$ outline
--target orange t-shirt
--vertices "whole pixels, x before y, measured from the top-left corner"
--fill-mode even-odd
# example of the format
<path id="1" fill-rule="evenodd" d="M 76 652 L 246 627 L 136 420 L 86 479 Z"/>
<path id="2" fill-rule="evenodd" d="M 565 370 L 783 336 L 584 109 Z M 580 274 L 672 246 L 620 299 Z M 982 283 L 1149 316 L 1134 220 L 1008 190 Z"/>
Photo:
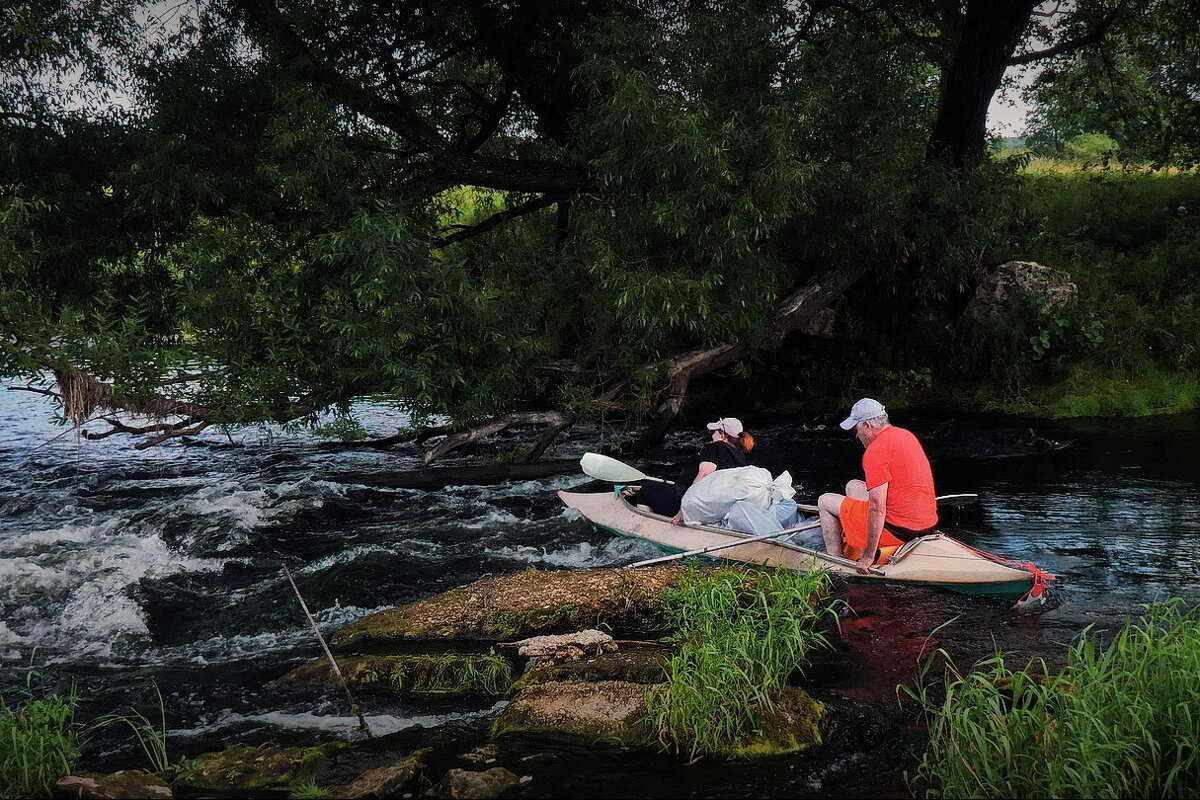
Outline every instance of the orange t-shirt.
<path id="1" fill-rule="evenodd" d="M 863 469 L 868 490 L 888 484 L 885 524 L 893 524 L 912 530 L 924 530 L 937 524 L 938 520 L 932 472 L 928 459 L 920 443 L 910 431 L 889 425 L 882 430 L 875 440 L 867 447 L 863 457 Z"/>

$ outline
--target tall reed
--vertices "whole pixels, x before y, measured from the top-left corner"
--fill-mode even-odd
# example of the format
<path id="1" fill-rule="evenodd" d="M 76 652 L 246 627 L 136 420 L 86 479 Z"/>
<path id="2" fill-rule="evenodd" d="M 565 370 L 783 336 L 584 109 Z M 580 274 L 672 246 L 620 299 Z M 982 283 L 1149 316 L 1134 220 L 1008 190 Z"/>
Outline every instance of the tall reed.
<path id="1" fill-rule="evenodd" d="M 164 700 L 161 690 L 155 681 L 151 680 L 157 696 L 159 711 L 159 720 L 157 724 L 140 711 L 132 708 L 126 713 L 113 713 L 102 716 L 93 723 L 92 728 L 97 730 L 114 724 L 127 726 L 133 733 L 153 772 L 160 775 L 172 769 L 168 754 L 168 731 Z"/>
<path id="2" fill-rule="evenodd" d="M 774 693 L 784 685 L 791 672 L 805 664 L 811 650 L 826 643 L 822 634 L 815 630 L 820 617 L 827 613 L 828 580 L 822 572 L 798 573 L 785 570 L 722 570 L 690 573 L 679 586 L 663 593 L 663 609 L 668 623 L 678 630 L 673 640 L 683 643 L 680 652 L 668 662 L 666 682 L 647 691 L 648 718 L 664 746 L 695 756 L 721 753 L 753 732 L 762 711 L 772 708 Z"/>
<path id="3" fill-rule="evenodd" d="M 1088 631 L 1069 648 L 1065 669 L 1048 677 L 1045 663 L 1035 662 L 1018 671 L 1010 670 L 998 654 L 964 676 L 951 667 L 944 703 L 931 712 L 931 745 L 913 778 L 932 797 L 1081 798 L 1196 797 L 1200 790 L 1200 618 L 1176 600 L 1150 605 L 1141 619 L 1130 620 L 1107 647 L 1101 647 L 1094 632 Z M 928 701 L 927 683 L 910 694 Z"/>

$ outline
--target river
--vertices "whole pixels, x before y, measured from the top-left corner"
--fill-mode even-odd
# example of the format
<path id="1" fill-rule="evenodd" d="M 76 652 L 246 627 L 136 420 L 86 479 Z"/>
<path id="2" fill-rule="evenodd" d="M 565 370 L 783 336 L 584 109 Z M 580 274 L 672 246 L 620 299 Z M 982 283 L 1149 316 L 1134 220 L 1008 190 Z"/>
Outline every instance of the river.
<path id="1" fill-rule="evenodd" d="M 417 468 L 416 452 L 323 451 L 308 433 L 254 428 L 205 435 L 206 446 L 168 445 L 137 453 L 127 440 L 82 441 L 51 422 L 51 407 L 27 392 L 0 391 L 0 688 L 8 694 L 22 688 L 31 662 L 48 688 L 78 687 L 82 719 L 130 705 L 156 718 L 155 683 L 164 694 L 172 759 L 240 740 L 348 733 L 355 723 L 337 696 L 269 691 L 265 684 L 320 651 L 279 568 L 287 563 L 326 633 L 364 615 L 499 572 L 622 565 L 658 552 L 648 544 L 609 536 L 560 506 L 551 491 L 581 482 L 579 476 L 487 487 L 451 486 L 438 493 L 343 484 L 330 476 Z M 1200 444 L 1200 416 L 1048 423 L 986 418 L 902 418 L 894 419 L 926 438 L 940 492 L 977 492 L 982 500 L 972 513 L 947 521 L 974 545 L 1034 563 L 1058 575 L 1051 605 L 1040 614 L 1020 615 L 1000 601 L 963 597 L 932 589 L 846 586 L 838 590 L 856 612 L 843 620 L 834 655 L 813 666 L 812 679 L 821 690 L 866 703 L 895 706 L 895 684 L 912 681 L 919 658 L 941 646 L 963 664 L 999 649 L 1054 660 L 1086 625 L 1109 630 L 1145 603 L 1170 595 L 1200 604 L 1200 472 L 1193 463 Z M 559 748 L 521 791 L 526 796 L 854 796 L 902 792 L 899 767 L 857 763 L 898 746 L 895 758 L 910 765 L 921 749 L 919 731 L 850 755 L 840 769 L 805 769 L 803 758 L 756 765 L 678 764 L 664 756 Z M 829 419 L 773 420 L 750 426 L 760 442 L 755 461 L 776 471 L 789 468 L 807 500 L 854 477 L 862 448 Z M 374 732 L 479 739 L 498 702 L 486 698 L 437 704 L 373 699 L 366 709 Z M 661 471 L 705 441 L 700 422 L 673 432 L 656 459 L 636 462 L 648 472 Z M 88 757 L 109 767 L 140 766 L 130 738 L 110 733 L 92 740 Z M 576 430 L 547 457 L 577 457 L 616 431 Z M 395 411 L 361 408 L 367 426 L 385 434 L 404 421 Z"/>

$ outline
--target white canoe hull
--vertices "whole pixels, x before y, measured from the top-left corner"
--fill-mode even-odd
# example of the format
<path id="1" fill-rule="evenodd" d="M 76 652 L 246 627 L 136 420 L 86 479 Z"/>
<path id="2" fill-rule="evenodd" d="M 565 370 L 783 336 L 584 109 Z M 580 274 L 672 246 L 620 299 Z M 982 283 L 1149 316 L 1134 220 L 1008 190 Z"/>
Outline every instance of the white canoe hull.
<path id="1" fill-rule="evenodd" d="M 853 562 L 786 542 L 759 541 L 718 551 L 722 559 L 803 571 L 817 569 L 859 580 L 906 584 L 934 585 L 969 594 L 1019 597 L 1030 590 L 1034 577 L 1029 571 L 990 560 L 950 537 L 939 533 L 910 541 L 894 555 L 890 563 L 879 568 L 880 575 L 860 575 Z M 616 534 L 645 539 L 667 549 L 681 552 L 730 543 L 752 534 L 704 525 L 672 525 L 668 518 L 635 508 L 614 492 L 580 493 L 563 490 L 557 493 L 564 504 L 579 511 L 592 522 Z"/>

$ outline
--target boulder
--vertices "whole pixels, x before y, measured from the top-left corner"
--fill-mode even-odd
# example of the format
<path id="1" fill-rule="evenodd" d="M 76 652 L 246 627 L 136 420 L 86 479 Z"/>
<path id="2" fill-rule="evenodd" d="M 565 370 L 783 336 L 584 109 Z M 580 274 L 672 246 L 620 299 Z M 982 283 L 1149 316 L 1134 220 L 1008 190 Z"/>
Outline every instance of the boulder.
<path id="1" fill-rule="evenodd" d="M 204 754 L 195 759 L 195 765 L 179 774 L 174 781 L 175 785 L 193 790 L 229 792 L 286 787 L 294 783 L 309 780 L 320 783 L 332 766 L 332 758 L 347 745 L 335 742 L 309 747 L 281 746 L 271 741 L 260 745 L 238 744 L 221 751 Z"/>
<path id="2" fill-rule="evenodd" d="M 635 570 L 624 570 L 604 568 L 545 572 L 532 568 L 521 573 L 489 577 L 444 593 L 363 618 L 338 631 L 331 640 L 334 646 L 343 650 L 367 644 L 390 645 L 406 641 L 438 638 L 496 641 L 547 633 L 566 632 L 605 624 L 611 629 L 639 630 L 654 622 L 654 617 L 661 606 L 660 593 L 675 584 L 688 569 L 675 563 Z"/>
<path id="3" fill-rule="evenodd" d="M 1011 322 L 1019 321 L 1035 310 L 1053 311 L 1061 308 L 1078 298 L 1078 288 L 1067 273 L 1032 262 L 1024 261 L 1011 261 L 1000 265 L 982 279 L 964 313 L 964 318 L 976 322 L 999 320 Z"/>
<path id="4" fill-rule="evenodd" d="M 431 750 L 423 749 L 406 756 L 391 764 L 369 770 L 350 783 L 329 788 L 326 792 L 327 797 L 355 800 L 359 798 L 382 798 L 397 795 L 408 784 L 421 775 L 425 765 L 425 760 Z"/>
<path id="5" fill-rule="evenodd" d="M 162 779 L 155 775 L 139 770 L 127 770 L 108 774 L 84 772 L 68 775 L 58 780 L 52 788 L 52 797 L 76 800 L 84 800 L 91 798 L 98 800 L 166 800 L 173 797 L 172 791 Z"/>
<path id="6" fill-rule="evenodd" d="M 495 798 L 517 787 L 521 780 L 512 772 L 501 767 L 497 767 L 481 772 L 476 772 L 460 769 L 452 769 L 435 785 L 426 792 L 426 796 L 438 798 L 452 798 L 464 800 L 482 800 L 486 798 Z"/>

